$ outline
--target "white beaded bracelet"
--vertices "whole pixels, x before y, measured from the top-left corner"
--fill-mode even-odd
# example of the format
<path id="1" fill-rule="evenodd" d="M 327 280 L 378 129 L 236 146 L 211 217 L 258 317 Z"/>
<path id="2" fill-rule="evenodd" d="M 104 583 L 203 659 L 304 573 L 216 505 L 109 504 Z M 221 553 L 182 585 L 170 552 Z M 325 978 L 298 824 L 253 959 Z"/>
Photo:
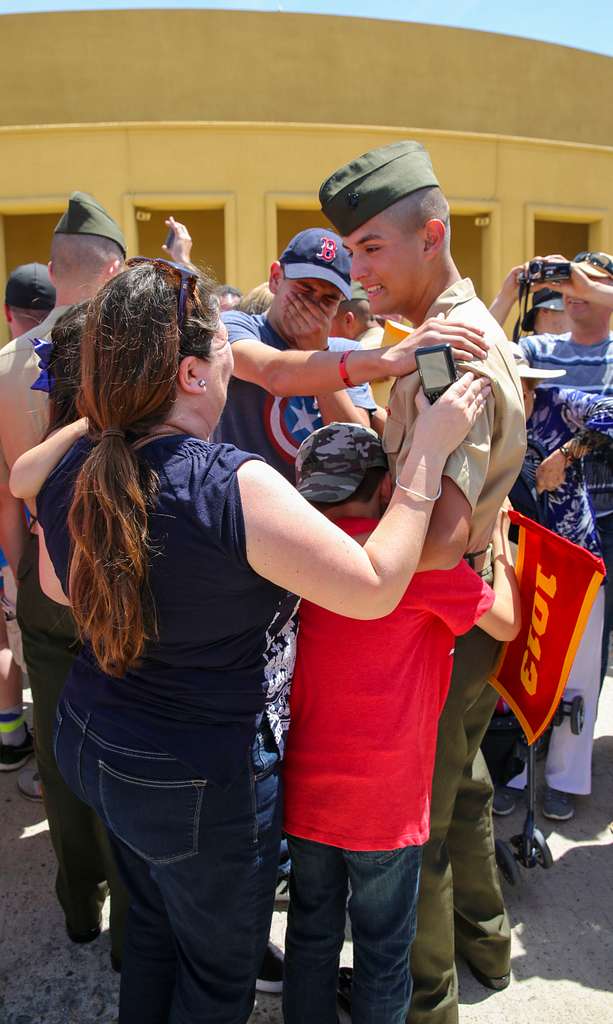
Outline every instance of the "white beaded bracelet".
<path id="1" fill-rule="evenodd" d="M 428 502 L 435 502 L 441 497 L 442 491 L 442 481 L 439 485 L 437 493 L 432 497 L 425 495 L 401 484 L 397 476 L 396 481 L 396 486 L 408 494 Z"/>

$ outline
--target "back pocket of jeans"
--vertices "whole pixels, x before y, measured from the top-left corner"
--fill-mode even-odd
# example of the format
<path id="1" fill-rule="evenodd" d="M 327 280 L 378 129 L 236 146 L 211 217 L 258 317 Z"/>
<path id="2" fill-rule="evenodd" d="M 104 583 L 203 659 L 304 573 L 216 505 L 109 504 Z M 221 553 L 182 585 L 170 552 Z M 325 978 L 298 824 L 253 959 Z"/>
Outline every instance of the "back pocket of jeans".
<path id="1" fill-rule="evenodd" d="M 168 863 L 188 858 L 198 853 L 199 823 L 206 782 L 202 780 L 166 780 L 139 777 L 120 772 L 99 759 L 99 796 L 105 822 L 113 834 L 140 856 L 152 863 Z"/>

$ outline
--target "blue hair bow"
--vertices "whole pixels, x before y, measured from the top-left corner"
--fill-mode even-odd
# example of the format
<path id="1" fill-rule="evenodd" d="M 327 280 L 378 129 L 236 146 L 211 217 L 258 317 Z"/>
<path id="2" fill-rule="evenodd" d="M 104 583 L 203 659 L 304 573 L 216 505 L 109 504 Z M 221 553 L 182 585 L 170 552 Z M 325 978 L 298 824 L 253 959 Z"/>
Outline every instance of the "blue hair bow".
<path id="1" fill-rule="evenodd" d="M 39 365 L 40 373 L 38 378 L 31 386 L 31 390 L 39 390 L 47 393 L 51 393 L 55 384 L 55 377 L 50 369 L 50 365 L 54 350 L 54 343 L 49 339 L 32 338 L 32 343 L 36 354 L 39 360 Z"/>

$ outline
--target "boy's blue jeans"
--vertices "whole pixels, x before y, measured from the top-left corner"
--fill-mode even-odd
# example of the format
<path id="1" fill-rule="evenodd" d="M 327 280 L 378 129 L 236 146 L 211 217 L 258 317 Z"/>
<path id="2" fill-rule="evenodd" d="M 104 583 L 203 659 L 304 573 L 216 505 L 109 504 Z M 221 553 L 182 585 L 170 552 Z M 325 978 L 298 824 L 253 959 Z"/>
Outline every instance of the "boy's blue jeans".
<path id="1" fill-rule="evenodd" d="M 116 858 L 131 897 L 126 934 L 121 982 L 119 1024 L 193 1024 L 196 1020 L 220 1024 L 246 1024 L 253 1007 L 256 975 L 266 948 L 273 906 L 281 831 L 281 798 L 278 773 L 278 754 L 269 754 L 259 740 L 245 757 L 244 771 L 231 785 L 222 788 L 197 777 L 172 756 L 148 747 L 63 700 L 59 701 L 54 753 L 65 780 L 79 798 L 92 807 L 108 827 Z"/>
<path id="2" fill-rule="evenodd" d="M 349 908 L 353 941 L 354 961 L 352 992 L 352 1024 L 404 1024 L 410 1003 L 412 986 L 409 965 L 409 955 L 416 928 L 416 911 L 422 847 L 412 846 L 397 850 L 378 852 L 356 852 L 288 836 L 292 867 L 285 956 L 283 1004 L 285 1024 L 337 1024 L 336 995 L 340 952 L 344 941 L 347 897 L 350 889 Z"/>

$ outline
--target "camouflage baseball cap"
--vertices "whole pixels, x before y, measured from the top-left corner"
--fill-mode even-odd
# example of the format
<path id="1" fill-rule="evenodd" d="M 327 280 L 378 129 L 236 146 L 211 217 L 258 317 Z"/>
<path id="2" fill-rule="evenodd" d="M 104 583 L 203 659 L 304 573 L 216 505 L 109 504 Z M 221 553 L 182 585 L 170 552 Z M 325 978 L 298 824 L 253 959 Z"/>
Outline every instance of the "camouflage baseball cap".
<path id="1" fill-rule="evenodd" d="M 377 467 L 387 469 L 387 460 L 379 437 L 373 430 L 357 424 L 343 423 L 332 423 L 313 432 L 300 446 L 295 463 L 297 486 L 298 490 L 308 501 L 333 504 L 348 499 L 361 484 L 368 469 Z"/>

